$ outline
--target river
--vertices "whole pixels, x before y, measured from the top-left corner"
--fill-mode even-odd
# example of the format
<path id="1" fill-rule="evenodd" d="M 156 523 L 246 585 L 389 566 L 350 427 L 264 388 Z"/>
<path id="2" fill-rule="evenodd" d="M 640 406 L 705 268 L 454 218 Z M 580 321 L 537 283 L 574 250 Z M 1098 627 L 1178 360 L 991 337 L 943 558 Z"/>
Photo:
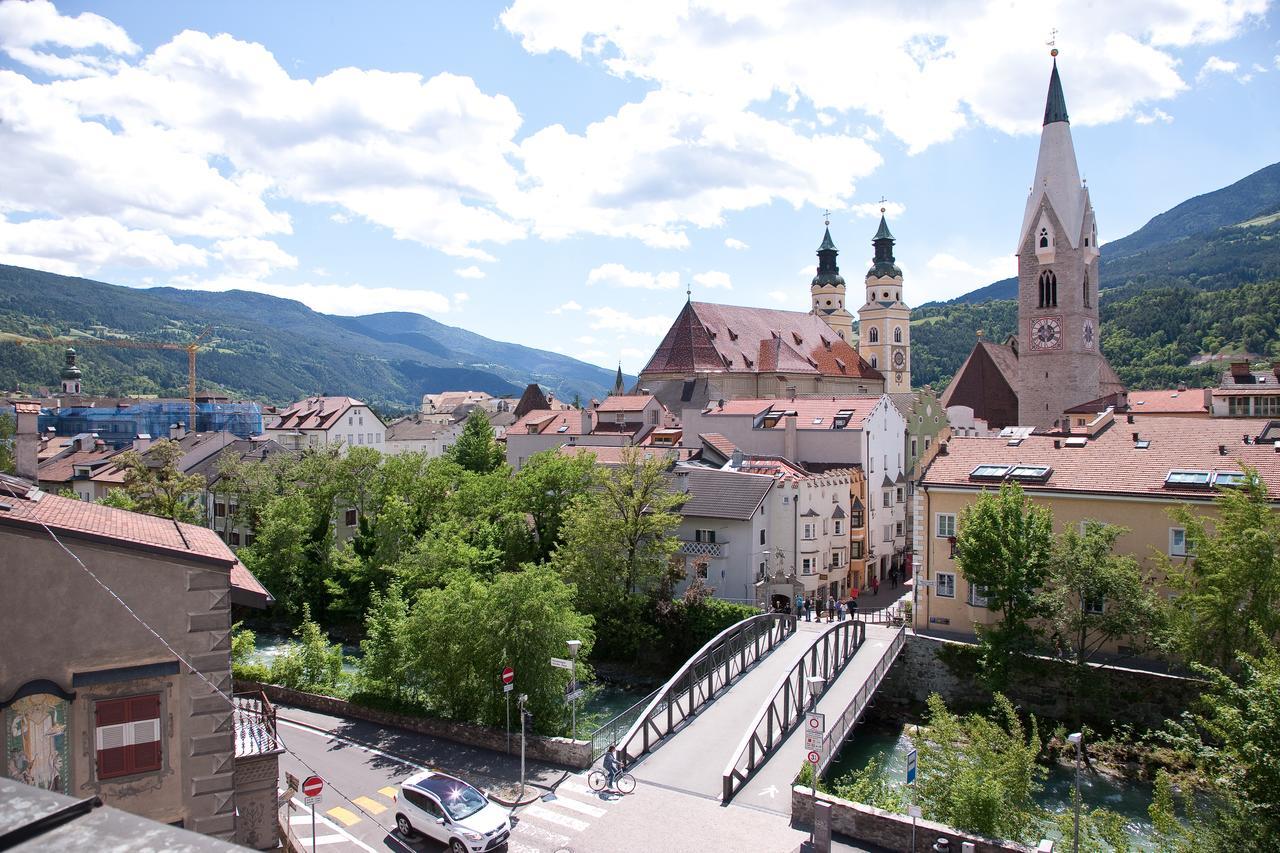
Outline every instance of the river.
<path id="1" fill-rule="evenodd" d="M 1082 803 L 1091 807 L 1104 807 L 1123 816 L 1131 843 L 1139 850 L 1154 850 L 1151 824 L 1147 811 L 1154 791 L 1149 783 L 1114 779 L 1085 771 L 1081 780 Z M 905 781 L 906 757 L 911 745 L 909 734 L 913 727 L 907 726 L 897 730 L 868 726 L 856 730 L 826 774 L 826 780 L 831 781 L 852 771 L 863 769 L 872 758 L 878 759 L 888 776 Z M 1040 805 L 1059 814 L 1070 809 L 1075 772 L 1069 767 L 1053 766 L 1050 770 L 1043 789 L 1037 798 Z"/>

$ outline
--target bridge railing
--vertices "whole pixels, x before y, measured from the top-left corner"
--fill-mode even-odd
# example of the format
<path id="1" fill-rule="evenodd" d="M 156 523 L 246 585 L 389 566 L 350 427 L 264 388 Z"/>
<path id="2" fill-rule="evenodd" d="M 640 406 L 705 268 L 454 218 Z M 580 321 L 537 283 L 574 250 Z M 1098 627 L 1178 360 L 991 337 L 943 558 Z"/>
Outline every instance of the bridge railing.
<path id="1" fill-rule="evenodd" d="M 824 735 L 820 763 L 816 769 L 819 777 L 833 761 L 837 750 L 865 712 L 875 692 L 905 645 L 905 627 L 899 627 L 893 639 L 871 674 L 863 684 L 851 703 Z"/>
<path id="2" fill-rule="evenodd" d="M 621 735 L 626 733 L 638 718 L 642 712 L 648 708 L 652 700 L 661 692 L 661 687 L 646 696 L 598 727 L 592 734 L 592 760 L 595 760 L 605 753 L 610 745 L 616 745 Z"/>
<path id="3" fill-rule="evenodd" d="M 716 696 L 739 676 L 793 634 L 796 629 L 795 617 L 787 614 L 765 613 L 745 619 L 726 629 L 703 646 L 654 696 L 623 738 L 620 750 L 626 762 L 633 762 L 647 753 Z"/>
<path id="4" fill-rule="evenodd" d="M 771 697 L 755 717 L 724 771 L 722 798 L 726 803 L 744 786 L 754 772 L 767 761 L 769 757 L 799 723 L 804 710 L 811 706 L 811 701 L 823 693 L 865 641 L 865 623 L 858 621 L 843 621 L 837 623 L 819 636 L 785 676 L 780 679 Z M 816 675 L 824 679 L 822 688 L 811 692 L 807 679 Z"/>
<path id="5" fill-rule="evenodd" d="M 904 604 L 910 600 L 904 597 L 883 608 L 857 614 L 856 618 L 869 624 L 903 625 L 907 620 Z"/>

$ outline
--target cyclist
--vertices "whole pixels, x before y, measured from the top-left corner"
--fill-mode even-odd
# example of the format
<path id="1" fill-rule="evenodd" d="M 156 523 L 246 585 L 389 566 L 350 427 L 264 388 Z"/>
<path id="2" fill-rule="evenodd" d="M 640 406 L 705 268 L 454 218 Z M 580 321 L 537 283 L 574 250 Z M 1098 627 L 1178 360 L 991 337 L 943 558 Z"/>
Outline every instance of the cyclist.
<path id="1" fill-rule="evenodd" d="M 610 745 L 604 757 L 603 762 L 604 768 L 607 774 L 606 790 L 612 790 L 619 772 L 619 764 L 614 745 Z"/>

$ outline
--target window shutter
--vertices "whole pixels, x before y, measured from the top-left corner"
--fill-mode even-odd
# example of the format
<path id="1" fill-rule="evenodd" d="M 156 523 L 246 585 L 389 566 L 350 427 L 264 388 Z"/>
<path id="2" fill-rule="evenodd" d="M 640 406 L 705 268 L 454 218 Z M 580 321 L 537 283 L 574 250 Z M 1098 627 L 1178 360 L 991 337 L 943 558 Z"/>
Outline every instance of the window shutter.
<path id="1" fill-rule="evenodd" d="M 128 717 L 128 700 L 111 700 L 95 703 L 95 735 L 99 778 L 109 778 L 129 773 L 126 741 L 126 728 Z"/>
<path id="2" fill-rule="evenodd" d="M 95 702 L 95 733 L 99 778 L 106 779 L 159 769 L 161 764 L 160 700 L 159 694 Z"/>
<path id="3" fill-rule="evenodd" d="M 132 772 L 140 772 L 159 769 L 161 765 L 160 714 L 160 700 L 158 694 L 130 699 L 130 732 L 132 744 L 133 760 Z"/>

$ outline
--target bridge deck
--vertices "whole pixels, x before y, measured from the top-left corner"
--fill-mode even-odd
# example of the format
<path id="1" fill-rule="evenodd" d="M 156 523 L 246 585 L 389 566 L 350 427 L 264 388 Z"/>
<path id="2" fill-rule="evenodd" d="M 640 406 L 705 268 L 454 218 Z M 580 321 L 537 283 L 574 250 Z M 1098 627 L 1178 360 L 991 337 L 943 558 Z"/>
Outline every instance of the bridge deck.
<path id="1" fill-rule="evenodd" d="M 791 811 L 790 790 L 792 781 L 800 769 L 805 755 L 803 725 L 795 730 L 734 798 L 735 803 L 767 809 L 789 815 Z M 828 729 L 844 713 L 887 651 L 898 629 L 883 625 L 866 625 L 866 641 L 835 681 L 820 698 L 816 710 L 825 714 Z M 757 706 L 738 721 L 738 738 L 742 728 L 748 724 L 750 716 L 767 697 L 758 697 Z"/>
<path id="2" fill-rule="evenodd" d="M 820 632 L 830 626 L 825 624 L 798 622 L 796 633 L 775 649 L 661 746 L 631 768 L 638 779 L 718 799 L 722 788 L 722 770 L 742 738 L 743 732 L 782 677 L 806 651 Z"/>

